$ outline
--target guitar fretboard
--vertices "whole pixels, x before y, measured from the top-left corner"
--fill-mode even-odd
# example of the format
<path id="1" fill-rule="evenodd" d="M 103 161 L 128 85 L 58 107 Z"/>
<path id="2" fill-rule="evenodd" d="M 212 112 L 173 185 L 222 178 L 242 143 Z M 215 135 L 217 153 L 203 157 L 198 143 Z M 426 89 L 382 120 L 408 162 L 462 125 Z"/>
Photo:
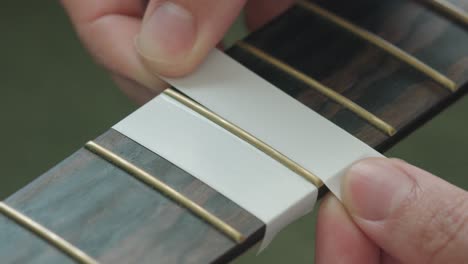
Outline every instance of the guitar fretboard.
<path id="1" fill-rule="evenodd" d="M 465 13 L 460 11 L 468 7 L 468 1 L 455 1 L 445 9 L 440 7 L 441 1 L 422 1 L 322 0 L 311 2 L 300 2 L 269 24 L 230 49 L 228 54 L 290 95 L 371 146 L 383 151 L 460 97 L 468 90 L 468 36 Z M 181 169 L 115 131 L 111 130 L 96 140 L 97 143 L 169 186 L 242 234 L 247 240 L 238 243 L 188 209 L 126 171 L 84 148 L 80 150 L 5 201 L 8 205 L 99 262 L 106 263 L 188 263 L 225 262 L 239 255 L 262 238 L 265 226 L 260 220 Z M 32 232 L 30 226 L 15 221 L 14 217 L 0 214 L 0 254 L 3 263 L 73 263 L 76 259 L 48 238 Z"/>
<path id="2" fill-rule="evenodd" d="M 385 50 L 303 5 L 297 5 L 266 27 L 248 37 L 243 44 L 234 46 L 228 53 L 259 75 L 368 144 L 380 150 L 386 149 L 424 120 L 430 117 L 465 90 L 461 88 L 468 78 L 466 61 L 468 36 L 462 27 L 455 26 L 448 20 L 412 1 L 385 1 L 375 2 L 362 0 L 357 2 L 335 1 L 319 1 L 316 5 L 336 15 L 359 28 L 401 49 L 407 56 L 420 61 L 455 84 L 455 91 L 435 80 L 432 75 L 424 73 Z M 311 85 L 307 79 L 313 79 L 366 111 L 396 130 L 396 135 L 390 136 L 389 130 L 375 125 L 342 103 Z"/>

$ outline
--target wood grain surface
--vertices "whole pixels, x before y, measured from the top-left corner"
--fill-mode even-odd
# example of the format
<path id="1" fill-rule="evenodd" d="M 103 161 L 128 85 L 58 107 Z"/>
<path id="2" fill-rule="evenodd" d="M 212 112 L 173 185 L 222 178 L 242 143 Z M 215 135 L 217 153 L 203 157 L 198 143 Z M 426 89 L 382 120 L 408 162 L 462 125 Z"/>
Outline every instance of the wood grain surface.
<path id="1" fill-rule="evenodd" d="M 232 48 L 228 53 L 259 75 L 368 144 L 380 150 L 385 150 L 445 106 L 465 93 L 467 88 L 463 86 L 468 79 L 468 34 L 464 29 L 416 2 L 403 0 L 385 1 L 360 0 L 356 1 L 336 0 L 315 1 L 315 2 L 357 25 L 378 35 L 409 53 L 455 81 L 460 88 L 455 95 L 431 79 L 391 56 L 387 53 L 311 12 L 297 5 L 258 32 L 244 40 L 312 77 L 350 99 L 395 127 L 400 133 L 390 138 L 348 110 L 322 95 L 301 81 L 239 47 Z M 455 1 L 459 6 L 468 8 L 468 1 Z"/>
<path id="2" fill-rule="evenodd" d="M 80 150 L 32 183 L 6 200 L 8 204 L 42 224 L 96 259 L 105 263 L 201 263 L 219 261 L 224 261 L 240 253 L 262 237 L 264 230 L 262 222 L 229 200 L 164 159 L 142 147 L 114 130 L 110 130 L 95 141 L 158 178 L 199 204 L 237 229 L 250 238 L 241 247 L 184 208 L 99 157 L 84 149 Z M 55 249 L 36 239 L 30 239 L 31 235 L 24 234 L 16 238 L 15 233 L 26 233 L 6 219 L 1 219 L 0 234 L 0 254 L 3 263 L 62 263 L 63 256 L 58 255 Z M 15 237 L 14 243 L 7 247 L 2 246 L 9 244 L 8 237 Z M 12 251 L 11 247 L 21 245 L 21 250 Z"/>
<path id="3" fill-rule="evenodd" d="M 280 59 L 329 86 L 377 115 L 398 129 L 398 133 L 392 137 L 387 136 L 355 115 L 284 72 L 236 46 L 228 51 L 231 56 L 284 91 L 373 147 L 383 151 L 467 92 L 468 74 L 468 34 L 463 27 L 450 21 L 417 2 L 398 0 L 375 1 L 371 0 L 322 0 L 317 3 L 395 44 L 457 82 L 459 90 L 453 93 L 381 50 L 296 5 L 261 30 L 251 35 L 246 41 Z M 6 200 L 8 204 L 39 222 L 103 263 L 194 263 L 225 262 L 240 254 L 262 238 L 265 225 L 246 211 L 172 164 L 111 129 L 96 141 L 136 164 L 186 195 L 236 228 L 250 238 L 243 244 L 237 245 L 183 208 L 126 173 L 87 151 L 82 149 Z M 70 260 L 54 248 L 0 215 L 0 254 L 3 263 L 65 263 Z M 468 8 L 468 0 L 453 2 L 463 8 Z"/>

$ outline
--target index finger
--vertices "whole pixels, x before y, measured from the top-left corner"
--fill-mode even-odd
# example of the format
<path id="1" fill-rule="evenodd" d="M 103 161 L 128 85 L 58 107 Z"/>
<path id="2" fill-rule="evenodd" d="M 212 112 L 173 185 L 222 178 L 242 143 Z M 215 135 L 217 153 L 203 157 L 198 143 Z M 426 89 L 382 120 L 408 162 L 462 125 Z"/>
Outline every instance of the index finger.
<path id="1" fill-rule="evenodd" d="M 111 71 L 132 80 L 134 80 L 146 87 L 157 91 L 166 86 L 163 82 L 150 73 L 143 65 L 134 47 L 134 39 L 141 30 L 141 23 L 145 7 L 144 1 L 128 0 L 60 0 L 70 17 L 83 43 L 87 47 L 98 63 L 103 65 Z"/>

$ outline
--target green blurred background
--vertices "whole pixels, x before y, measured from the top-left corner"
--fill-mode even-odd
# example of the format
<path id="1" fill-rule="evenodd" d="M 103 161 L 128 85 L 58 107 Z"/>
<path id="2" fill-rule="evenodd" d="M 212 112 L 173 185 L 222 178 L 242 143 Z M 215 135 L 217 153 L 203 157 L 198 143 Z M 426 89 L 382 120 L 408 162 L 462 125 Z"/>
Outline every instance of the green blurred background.
<path id="1" fill-rule="evenodd" d="M 137 107 L 118 91 L 105 71 L 93 64 L 92 60 L 81 46 L 66 16 L 56 1 L 30 1 L 26 3 L 19 1 L 6 1 L 0 10 L 0 31 L 2 35 L 0 44 L 1 60 L 0 64 L 1 84 L 0 109 L 0 138 L 3 142 L 0 154 L 1 169 L 0 198 L 4 198 L 23 186 L 80 147 L 88 140 L 96 137 Z M 468 189 L 468 138 L 468 121 L 466 117 L 468 110 L 468 96 L 449 109 L 395 147 L 386 155 L 401 158 L 430 171 L 465 189 Z M 300 220 L 283 232 L 265 252 L 256 257 L 253 251 L 240 258 L 237 263 L 311 263 L 313 259 L 315 214 Z M 243 34 L 241 23 L 237 23 L 228 37 L 229 43 Z"/>

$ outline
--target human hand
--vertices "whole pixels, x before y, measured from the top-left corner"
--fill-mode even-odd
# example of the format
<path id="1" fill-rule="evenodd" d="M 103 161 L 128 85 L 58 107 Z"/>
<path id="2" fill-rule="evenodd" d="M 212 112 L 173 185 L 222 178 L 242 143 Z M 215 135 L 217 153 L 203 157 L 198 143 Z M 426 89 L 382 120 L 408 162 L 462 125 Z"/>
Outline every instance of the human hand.
<path id="1" fill-rule="evenodd" d="M 389 159 L 368 159 L 355 164 L 347 173 L 342 187 L 344 207 L 335 197 L 328 195 L 323 201 L 320 208 L 317 227 L 316 254 L 316 263 L 464 263 L 468 263 L 468 193 L 425 171 L 399 160 Z"/>
<path id="2" fill-rule="evenodd" d="M 60 0 L 70 16 L 80 38 L 97 62 L 109 70 L 112 74 L 114 79 L 128 96 L 140 103 L 145 102 L 163 90 L 167 86 L 157 75 L 173 77 L 187 74 L 194 70 L 206 56 L 219 42 L 246 2 L 246 11 L 247 25 L 252 29 L 259 26 L 292 4 L 294 0 L 284 0 L 272 2 L 268 0 L 231 0 L 227 1 L 211 0 L 199 0 L 195 1 L 177 0 L 166 1 L 157 0 Z"/>

